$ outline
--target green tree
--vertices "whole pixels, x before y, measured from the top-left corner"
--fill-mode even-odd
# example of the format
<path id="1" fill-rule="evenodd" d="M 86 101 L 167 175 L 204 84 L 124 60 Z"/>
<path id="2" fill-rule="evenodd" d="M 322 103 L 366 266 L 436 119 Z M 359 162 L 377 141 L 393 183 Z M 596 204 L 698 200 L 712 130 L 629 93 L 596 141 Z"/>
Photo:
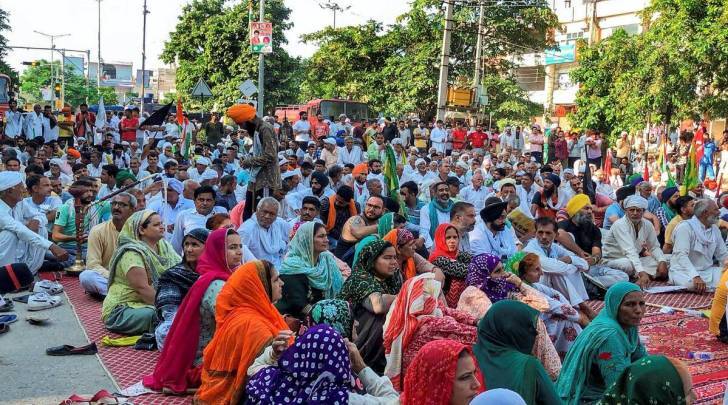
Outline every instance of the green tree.
<path id="1" fill-rule="evenodd" d="M 304 36 L 304 41 L 317 44 L 320 49 L 306 62 L 306 74 L 302 87 L 302 99 L 339 96 L 353 98 L 368 102 L 376 111 L 396 115 L 413 112 L 423 117 L 433 117 L 436 108 L 440 53 L 444 24 L 443 2 L 432 0 L 415 0 L 408 12 L 398 18 L 396 23 L 386 28 L 372 20 L 362 25 L 334 29 L 328 28 L 316 33 Z M 521 98 L 519 110 L 526 106 L 525 93 L 515 90 L 515 81 L 507 72 L 513 65 L 503 56 L 523 54 L 555 45 L 549 32 L 558 26 L 557 18 L 543 1 L 534 1 L 532 7 L 517 7 L 503 3 L 490 3 L 485 13 L 483 59 L 493 62 L 485 67 L 483 83 L 509 83 L 512 96 Z M 474 3 L 458 3 L 455 9 L 455 24 L 450 55 L 450 82 L 461 76 L 473 77 L 474 65 L 473 57 L 477 40 L 477 8 Z M 494 103 L 489 107 L 495 112 L 508 111 L 515 114 L 513 101 L 498 97 L 491 97 Z M 495 96 L 501 90 L 494 88 L 488 90 Z M 509 103 L 510 107 L 497 105 L 501 100 Z"/>
<path id="2" fill-rule="evenodd" d="M 204 101 L 205 109 L 217 108 L 221 109 L 234 103 L 241 96 L 238 85 L 248 79 L 258 80 L 258 56 L 251 54 L 249 44 L 248 1 L 226 7 L 224 0 L 195 0 L 184 6 L 176 27 L 165 44 L 161 59 L 167 63 L 177 63 L 176 89 L 182 96 L 185 107 L 194 109 L 201 107 L 199 99 L 190 99 L 189 94 L 197 81 L 203 78 L 211 88 L 213 97 Z M 266 111 L 270 111 L 277 104 L 291 103 L 296 101 L 300 85 L 300 60 L 289 55 L 282 47 L 287 41 L 283 32 L 293 25 L 289 22 L 290 10 L 285 7 L 283 0 L 267 0 L 266 5 L 265 21 L 273 21 L 273 53 L 265 56 L 265 78 L 264 82 Z"/>
<path id="3" fill-rule="evenodd" d="M 99 90 L 93 80 L 87 87 L 86 78 L 80 75 L 71 67 L 67 66 L 65 69 L 65 100 L 66 104 L 76 107 L 88 99 L 89 104 L 96 104 L 102 94 L 106 105 L 115 104 L 118 102 L 117 96 L 113 88 L 103 87 Z M 20 78 L 20 92 L 22 97 L 29 103 L 48 103 L 42 99 L 42 89 L 51 87 L 51 72 L 50 63 L 45 60 L 39 60 L 37 65 L 28 67 L 23 73 Z M 54 71 L 60 71 L 60 62 L 54 62 Z"/>
<path id="4" fill-rule="evenodd" d="M 7 11 L 0 8 L 0 73 L 9 75 L 14 84 L 18 83 L 18 73 L 8 65 L 6 61 L 8 46 L 7 39 L 2 32 L 10 30 L 9 19 L 9 14 Z"/>

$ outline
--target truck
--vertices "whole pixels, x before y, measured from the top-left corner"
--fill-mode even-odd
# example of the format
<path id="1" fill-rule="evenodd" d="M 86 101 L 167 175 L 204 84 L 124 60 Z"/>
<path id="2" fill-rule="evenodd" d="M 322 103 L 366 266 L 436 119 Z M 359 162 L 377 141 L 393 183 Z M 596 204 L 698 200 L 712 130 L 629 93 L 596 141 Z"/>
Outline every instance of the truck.
<path id="1" fill-rule="evenodd" d="M 316 124 L 316 114 L 321 113 L 325 119 L 337 121 L 340 114 L 345 114 L 353 123 L 360 122 L 373 118 L 367 104 L 362 102 L 342 99 L 314 99 L 305 104 L 277 106 L 274 113 L 281 121 L 285 116 L 289 122 L 293 123 L 299 119 L 299 113 L 303 111 L 308 113 L 308 119 L 312 124 Z"/>

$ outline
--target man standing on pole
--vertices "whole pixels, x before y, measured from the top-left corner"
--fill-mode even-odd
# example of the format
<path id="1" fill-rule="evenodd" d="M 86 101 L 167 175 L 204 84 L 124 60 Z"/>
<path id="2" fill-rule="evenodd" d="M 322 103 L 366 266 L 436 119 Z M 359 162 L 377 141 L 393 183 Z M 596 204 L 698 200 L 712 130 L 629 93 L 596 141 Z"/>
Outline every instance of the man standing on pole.
<path id="1" fill-rule="evenodd" d="M 280 169 L 277 163 L 277 141 L 273 127 L 259 118 L 254 107 L 248 104 L 237 104 L 227 109 L 227 116 L 234 120 L 238 125 L 247 130 L 248 134 L 253 134 L 253 143 L 250 156 L 240 162 L 243 168 L 250 170 L 250 181 L 247 190 L 242 220 L 244 221 L 251 217 L 256 210 L 258 201 L 271 195 L 273 190 L 282 188 Z"/>

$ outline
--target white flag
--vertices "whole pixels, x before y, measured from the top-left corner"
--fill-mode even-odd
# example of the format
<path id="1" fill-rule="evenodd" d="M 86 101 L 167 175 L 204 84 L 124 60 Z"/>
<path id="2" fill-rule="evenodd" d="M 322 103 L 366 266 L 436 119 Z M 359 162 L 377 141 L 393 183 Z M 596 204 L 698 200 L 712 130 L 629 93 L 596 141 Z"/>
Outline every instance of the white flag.
<path id="1" fill-rule="evenodd" d="M 94 145 L 100 145 L 103 139 L 103 132 L 106 125 L 106 121 L 105 108 L 103 100 L 103 96 L 101 96 L 99 100 L 98 110 L 97 112 L 96 119 L 95 123 L 96 131 L 94 131 Z"/>

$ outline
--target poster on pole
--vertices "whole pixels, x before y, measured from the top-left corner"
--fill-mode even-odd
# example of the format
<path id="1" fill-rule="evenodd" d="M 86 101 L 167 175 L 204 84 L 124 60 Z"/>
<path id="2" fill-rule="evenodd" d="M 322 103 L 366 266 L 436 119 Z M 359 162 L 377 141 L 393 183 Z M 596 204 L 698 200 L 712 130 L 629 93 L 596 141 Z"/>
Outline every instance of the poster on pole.
<path id="1" fill-rule="evenodd" d="M 272 23 L 266 22 L 252 22 L 250 29 L 250 37 L 251 53 L 258 53 L 269 54 L 273 52 L 272 47 Z"/>

